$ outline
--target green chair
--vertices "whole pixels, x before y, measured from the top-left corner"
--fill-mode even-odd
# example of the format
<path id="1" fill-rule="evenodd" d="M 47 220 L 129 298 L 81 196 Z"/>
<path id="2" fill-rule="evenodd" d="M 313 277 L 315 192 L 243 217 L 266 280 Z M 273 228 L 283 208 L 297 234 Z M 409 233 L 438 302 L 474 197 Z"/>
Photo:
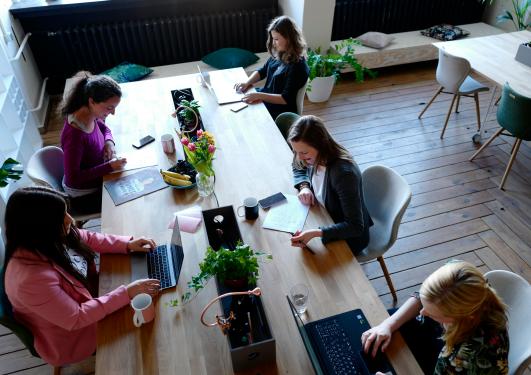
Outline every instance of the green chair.
<path id="1" fill-rule="evenodd" d="M 40 356 L 34 348 L 34 338 L 32 332 L 17 321 L 15 319 L 12 312 L 12 307 L 5 292 L 4 277 L 4 272 L 3 268 L 0 268 L 0 324 L 1 324 L 9 329 L 17 336 L 35 358 Z"/>
<path id="2" fill-rule="evenodd" d="M 497 111 L 497 120 L 501 128 L 476 151 L 469 159 L 471 161 L 497 137 L 501 134 L 516 138 L 512 149 L 510 158 L 506 169 L 501 181 L 499 188 L 503 189 L 507 177 L 513 164 L 522 141 L 527 141 L 531 140 L 531 98 L 523 96 L 517 93 L 506 83 L 503 88 L 501 99 Z M 508 133 L 502 133 L 505 129 Z"/>
<path id="3" fill-rule="evenodd" d="M 287 138 L 289 134 L 289 130 L 291 126 L 294 122 L 300 118 L 300 115 L 290 112 L 284 112 L 277 116 L 278 117 L 274 120 L 278 128 L 285 140 L 287 140 Z"/>

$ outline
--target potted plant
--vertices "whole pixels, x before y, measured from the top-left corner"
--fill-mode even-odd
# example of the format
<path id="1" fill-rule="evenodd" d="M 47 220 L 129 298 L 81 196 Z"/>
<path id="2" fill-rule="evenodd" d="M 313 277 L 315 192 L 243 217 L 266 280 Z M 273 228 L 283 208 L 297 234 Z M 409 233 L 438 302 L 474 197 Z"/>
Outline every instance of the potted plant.
<path id="1" fill-rule="evenodd" d="M 195 135 L 196 131 L 201 128 L 201 120 L 199 112 L 200 105 L 196 99 L 189 100 L 184 96 L 180 96 L 179 99 L 177 108 L 174 114 L 174 118 L 176 115 L 180 123 L 180 127 L 182 132 L 192 135 Z"/>
<path id="2" fill-rule="evenodd" d="M 517 51 L 517 53 L 515 57 L 516 60 L 530 67 L 531 67 L 531 41 L 530 41 L 520 45 Z"/>
<path id="3" fill-rule="evenodd" d="M 496 17 L 498 23 L 510 21 L 514 24 L 516 30 L 525 30 L 531 27 L 531 0 L 511 0 L 513 7 L 513 13 L 506 9 L 502 10 L 504 11 Z M 489 5 L 490 5 L 496 0 L 480 0 L 484 2 L 488 1 Z"/>
<path id="4" fill-rule="evenodd" d="M 309 83 L 307 89 L 307 93 L 308 99 L 312 102 L 323 102 L 329 99 L 336 80 L 340 77 L 341 70 L 349 67 L 353 69 L 355 74 L 356 80 L 359 82 L 363 81 L 365 74 L 374 77 L 375 73 L 361 65 L 354 56 L 354 47 L 361 44 L 352 37 L 337 44 L 334 49 L 329 49 L 326 54 L 321 54 L 319 47 L 316 50 L 308 49 Z"/>
<path id="5" fill-rule="evenodd" d="M 254 287 L 259 276 L 259 258 L 272 259 L 272 255 L 253 251 L 249 245 L 239 242 L 234 250 L 230 250 L 222 247 L 217 251 L 208 246 L 204 260 L 199 265 L 200 272 L 191 279 L 188 283 L 188 290 L 181 298 L 181 303 L 188 302 L 192 296 L 192 292 L 196 294 L 205 287 L 206 283 L 213 277 L 217 277 L 218 281 L 227 287 L 236 290 L 243 290 L 249 287 Z M 180 301 L 176 299 L 169 302 L 169 306 L 178 306 Z"/>
<path id="6" fill-rule="evenodd" d="M 0 188 L 7 186 L 10 181 L 8 180 L 19 180 L 23 172 L 20 167 L 20 163 L 12 158 L 7 158 L 4 162 L 0 168 Z"/>

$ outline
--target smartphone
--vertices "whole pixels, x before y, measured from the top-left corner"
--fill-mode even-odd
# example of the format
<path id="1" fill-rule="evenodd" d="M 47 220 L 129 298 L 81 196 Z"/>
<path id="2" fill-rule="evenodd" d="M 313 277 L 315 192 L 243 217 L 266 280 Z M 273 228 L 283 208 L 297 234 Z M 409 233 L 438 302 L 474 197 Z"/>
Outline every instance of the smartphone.
<path id="1" fill-rule="evenodd" d="M 245 108 L 249 105 L 248 104 L 241 102 L 243 103 L 239 103 L 231 107 L 230 110 L 236 113 Z"/>
<path id="2" fill-rule="evenodd" d="M 149 135 L 142 138 L 138 141 L 138 143 L 132 145 L 134 148 L 139 149 L 152 142 L 156 139 Z"/>
<path id="3" fill-rule="evenodd" d="M 286 200 L 286 197 L 280 192 L 260 200 L 258 202 L 262 209 L 266 209 L 274 205 Z"/>

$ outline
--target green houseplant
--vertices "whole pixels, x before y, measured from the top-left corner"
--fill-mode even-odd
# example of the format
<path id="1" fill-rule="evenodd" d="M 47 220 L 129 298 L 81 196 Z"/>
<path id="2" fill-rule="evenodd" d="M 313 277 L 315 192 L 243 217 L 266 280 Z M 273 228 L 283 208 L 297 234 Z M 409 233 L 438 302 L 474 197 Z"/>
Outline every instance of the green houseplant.
<path id="1" fill-rule="evenodd" d="M 508 9 L 504 9 L 502 13 L 497 16 L 497 22 L 500 23 L 511 21 L 515 27 L 516 30 L 525 30 L 531 27 L 531 0 L 511 0 L 513 8 L 512 14 Z M 487 2 L 490 6 L 496 0 L 480 0 L 483 2 Z"/>
<path id="2" fill-rule="evenodd" d="M 23 172 L 20 167 L 20 163 L 12 158 L 7 158 L 4 162 L 0 168 L 0 188 L 7 186 L 10 181 L 8 180 L 19 180 Z"/>
<path id="3" fill-rule="evenodd" d="M 357 82 L 363 81 L 366 74 L 372 77 L 376 76 L 374 72 L 364 67 L 359 63 L 354 55 L 355 47 L 361 43 L 351 37 L 336 44 L 335 49 L 329 49 L 326 54 L 321 54 L 320 47 L 314 50 L 308 49 L 308 57 L 307 61 L 309 68 L 309 83 L 307 89 L 308 99 L 313 102 L 320 102 L 328 100 L 331 94 L 334 84 L 340 76 L 341 70 L 351 67 L 354 71 Z"/>
<path id="4" fill-rule="evenodd" d="M 260 252 L 255 252 L 249 245 L 239 242 L 234 250 L 230 250 L 222 247 L 216 251 L 209 246 L 207 249 L 204 260 L 199 265 L 200 272 L 194 276 L 188 283 L 188 291 L 183 294 L 180 302 L 177 298 L 169 302 L 169 306 L 177 306 L 181 303 L 187 303 L 192 297 L 193 293 L 198 294 L 212 277 L 217 277 L 220 282 L 224 282 L 227 286 L 237 288 L 243 288 L 249 286 L 254 286 L 259 276 L 259 259 L 264 258 L 270 260 L 273 256 Z"/>

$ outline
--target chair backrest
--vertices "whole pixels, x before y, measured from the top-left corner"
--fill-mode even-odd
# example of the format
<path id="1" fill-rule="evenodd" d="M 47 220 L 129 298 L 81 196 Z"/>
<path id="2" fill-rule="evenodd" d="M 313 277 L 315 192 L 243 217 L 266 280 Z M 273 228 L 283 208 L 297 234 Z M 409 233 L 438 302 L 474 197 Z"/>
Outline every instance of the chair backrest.
<path id="1" fill-rule="evenodd" d="M 290 112 L 284 112 L 277 116 L 278 117 L 274 120 L 279 130 L 283 136 L 286 141 L 289 134 L 289 130 L 292 124 L 301 117 L 297 114 Z"/>
<path id="2" fill-rule="evenodd" d="M 459 88 L 470 72 L 471 68 L 470 64 L 466 59 L 451 55 L 443 49 L 439 48 L 439 59 L 436 74 L 436 78 L 439 84 L 444 87 L 444 91 L 452 93 L 457 93 Z"/>
<path id="3" fill-rule="evenodd" d="M 516 137 L 527 141 L 531 140 L 531 98 L 526 97 L 517 93 L 506 83 L 503 88 L 502 95 L 497 112 L 497 120 L 500 125 Z"/>
<path id="4" fill-rule="evenodd" d="M 26 168 L 26 173 L 36 184 L 50 187 L 58 191 L 63 191 L 62 182 L 64 171 L 64 167 L 63 152 L 61 148 L 54 146 L 47 146 L 36 151 L 31 157 Z"/>
<path id="5" fill-rule="evenodd" d="M 362 174 L 362 184 L 365 204 L 374 223 L 373 227 L 370 228 L 370 242 L 368 246 L 370 252 L 379 251 L 383 253 L 393 245 L 396 240 L 399 227 L 402 217 L 411 199 L 411 190 L 406 180 L 391 168 L 381 165 L 377 165 L 366 168 Z"/>
<path id="6" fill-rule="evenodd" d="M 304 85 L 304 86 L 299 89 L 297 93 L 296 99 L 297 109 L 297 113 L 298 115 L 302 115 L 303 112 L 304 100 L 305 95 L 307 86 L 308 84 L 308 80 Z"/>
<path id="7" fill-rule="evenodd" d="M 514 375 L 523 374 L 526 369 L 531 362 L 531 325 L 529 322 L 531 315 L 531 286 L 525 279 L 518 275 L 508 271 L 500 270 L 496 270 L 485 273 L 485 276 L 489 283 L 508 306 L 508 328 L 510 345 L 509 354 L 509 374 Z"/>
<path id="8" fill-rule="evenodd" d="M 30 330 L 16 320 L 13 315 L 11 303 L 9 301 L 5 292 L 4 279 L 4 269 L 0 267 L 0 324 L 11 330 L 22 342 L 34 357 L 40 357 L 34 347 L 34 337 Z"/>

